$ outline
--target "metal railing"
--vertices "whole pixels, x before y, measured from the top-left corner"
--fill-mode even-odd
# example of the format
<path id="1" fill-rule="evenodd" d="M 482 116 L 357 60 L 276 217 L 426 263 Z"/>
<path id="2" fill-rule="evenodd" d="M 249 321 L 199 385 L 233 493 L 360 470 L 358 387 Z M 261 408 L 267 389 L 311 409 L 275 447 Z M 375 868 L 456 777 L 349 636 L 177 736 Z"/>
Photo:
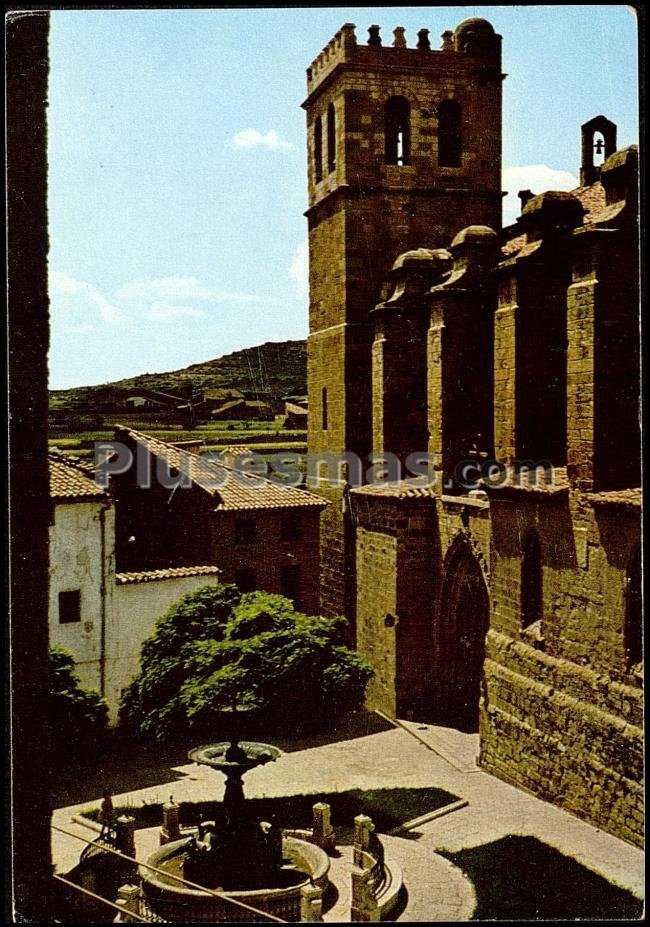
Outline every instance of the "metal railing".
<path id="1" fill-rule="evenodd" d="M 129 856 L 114 848 L 105 842 L 101 847 L 103 851 L 160 875 L 166 879 L 170 879 L 187 887 L 199 890 L 203 893 L 207 894 L 256 916 L 255 921 L 284 923 L 288 922 L 266 911 L 256 908 L 225 893 L 200 885 L 175 874 Z M 91 840 L 52 824 L 52 829 L 60 833 L 78 840 L 88 845 L 97 846 L 97 838 Z M 117 908 L 123 912 L 123 908 Z"/>
<path id="2" fill-rule="evenodd" d="M 79 893 L 91 898 L 116 911 L 121 915 L 125 915 L 125 908 L 118 904 L 107 899 L 88 889 L 55 873 L 52 878 Z M 140 915 L 133 912 L 129 912 L 129 919 L 138 922 L 150 922 L 149 918 Z"/>

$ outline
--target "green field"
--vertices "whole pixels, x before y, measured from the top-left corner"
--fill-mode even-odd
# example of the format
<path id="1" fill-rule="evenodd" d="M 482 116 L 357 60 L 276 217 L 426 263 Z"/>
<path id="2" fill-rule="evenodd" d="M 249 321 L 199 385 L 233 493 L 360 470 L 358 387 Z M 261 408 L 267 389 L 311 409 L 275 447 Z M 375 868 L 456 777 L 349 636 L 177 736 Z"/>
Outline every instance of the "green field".
<path id="1" fill-rule="evenodd" d="M 191 430 L 132 419 L 121 419 L 120 424 L 153 435 L 163 441 L 179 441 L 202 440 L 204 444 L 203 451 L 217 451 L 232 444 L 245 445 L 255 452 L 262 452 L 266 456 L 280 452 L 306 453 L 306 432 L 302 430 L 286 430 L 272 422 L 249 422 L 237 421 L 212 423 L 199 426 Z M 50 435 L 49 446 L 82 458 L 90 458 L 95 442 L 112 440 L 115 436 L 112 427 L 102 430 Z"/>

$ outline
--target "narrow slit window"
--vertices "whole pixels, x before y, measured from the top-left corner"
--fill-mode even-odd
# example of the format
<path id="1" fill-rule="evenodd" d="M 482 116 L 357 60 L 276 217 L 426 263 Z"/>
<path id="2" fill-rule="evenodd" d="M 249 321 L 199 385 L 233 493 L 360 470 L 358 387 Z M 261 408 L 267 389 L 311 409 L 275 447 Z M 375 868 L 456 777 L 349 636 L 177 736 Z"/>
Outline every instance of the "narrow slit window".
<path id="1" fill-rule="evenodd" d="M 387 164 L 393 164 L 399 166 L 404 166 L 410 164 L 410 105 L 404 97 L 393 97 L 386 103 L 385 114 L 385 159 Z"/>
<path id="2" fill-rule="evenodd" d="M 314 128 L 314 161 L 315 179 L 317 183 L 321 181 L 323 176 L 322 165 L 323 150 L 322 149 L 322 121 L 320 116 L 318 116 L 315 121 Z"/>
<path id="3" fill-rule="evenodd" d="M 642 602 L 641 582 L 642 576 L 640 547 L 637 547 L 628 567 L 626 580 L 625 623 L 624 628 L 626 661 L 628 670 L 640 664 L 643 658 Z"/>
<path id="4" fill-rule="evenodd" d="M 540 540 L 538 534 L 534 529 L 526 534 L 523 544 L 521 568 L 521 615 L 522 629 L 528 628 L 537 622 L 541 622 L 543 611 L 543 577 Z"/>
<path id="5" fill-rule="evenodd" d="M 331 101 L 328 107 L 327 114 L 327 152 L 328 172 L 334 172 L 336 165 L 336 121 L 334 105 Z"/>
<path id="6" fill-rule="evenodd" d="M 327 432 L 328 426 L 328 398 L 327 387 L 322 387 L 322 404 L 321 402 L 322 409 L 322 430 Z"/>
<path id="7" fill-rule="evenodd" d="M 454 100 L 445 100 L 440 104 L 438 112 L 438 161 L 440 166 L 457 167 L 461 166 L 462 144 L 462 117 L 460 104 Z"/>

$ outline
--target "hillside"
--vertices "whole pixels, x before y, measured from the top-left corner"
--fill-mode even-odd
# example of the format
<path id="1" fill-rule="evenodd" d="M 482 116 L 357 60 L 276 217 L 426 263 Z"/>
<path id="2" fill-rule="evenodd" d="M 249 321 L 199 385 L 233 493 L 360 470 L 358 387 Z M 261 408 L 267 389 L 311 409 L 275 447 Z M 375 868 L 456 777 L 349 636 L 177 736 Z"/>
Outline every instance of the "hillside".
<path id="1" fill-rule="evenodd" d="M 133 390 L 153 390 L 188 397 L 202 389 L 219 388 L 239 389 L 246 397 L 279 401 L 284 395 L 303 394 L 307 393 L 306 374 L 306 342 L 301 340 L 280 342 L 269 342 L 178 370 L 159 373 L 147 373 L 101 385 L 50 391 L 51 406 L 62 411 L 68 408 L 91 407 Z"/>

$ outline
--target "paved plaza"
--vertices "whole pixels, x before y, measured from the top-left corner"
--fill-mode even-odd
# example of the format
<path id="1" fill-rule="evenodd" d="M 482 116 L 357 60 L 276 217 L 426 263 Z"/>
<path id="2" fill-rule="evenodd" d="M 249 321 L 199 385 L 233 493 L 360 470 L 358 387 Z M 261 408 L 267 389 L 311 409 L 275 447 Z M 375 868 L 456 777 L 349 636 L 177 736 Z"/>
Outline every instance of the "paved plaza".
<path id="1" fill-rule="evenodd" d="M 252 770 L 246 779 L 246 794 L 251 798 L 273 798 L 360 790 L 439 789 L 448 792 L 455 809 L 415 824 L 383 837 L 387 855 L 402 867 L 407 892 L 398 917 L 399 921 L 462 920 L 489 910 L 483 897 L 503 878 L 504 893 L 531 890 L 526 880 L 552 879 L 554 874 L 575 873 L 575 903 L 578 916 L 586 916 L 590 903 L 607 896 L 610 916 L 625 916 L 643 896 L 643 852 L 557 808 L 482 772 L 475 764 L 479 737 L 439 727 L 404 722 L 402 727 L 391 727 L 343 740 L 288 750 L 275 762 Z M 205 802 L 223 797 L 223 778 L 210 769 L 189 763 L 161 770 L 160 783 L 114 796 L 114 806 L 160 804 L 172 795 L 176 802 Z M 94 835 L 78 818 L 81 811 L 99 804 L 99 799 L 55 810 L 52 823 L 88 839 Z M 53 855 L 57 872 L 66 872 L 77 862 L 82 843 L 53 831 Z M 336 902 L 327 912 L 326 920 L 342 920 L 349 905 L 343 877 Z M 342 847 L 340 858 L 333 861 L 333 875 L 349 864 L 350 847 Z M 154 835 L 138 836 L 138 857 L 142 859 Z M 543 903 L 553 903 L 552 884 Z"/>

